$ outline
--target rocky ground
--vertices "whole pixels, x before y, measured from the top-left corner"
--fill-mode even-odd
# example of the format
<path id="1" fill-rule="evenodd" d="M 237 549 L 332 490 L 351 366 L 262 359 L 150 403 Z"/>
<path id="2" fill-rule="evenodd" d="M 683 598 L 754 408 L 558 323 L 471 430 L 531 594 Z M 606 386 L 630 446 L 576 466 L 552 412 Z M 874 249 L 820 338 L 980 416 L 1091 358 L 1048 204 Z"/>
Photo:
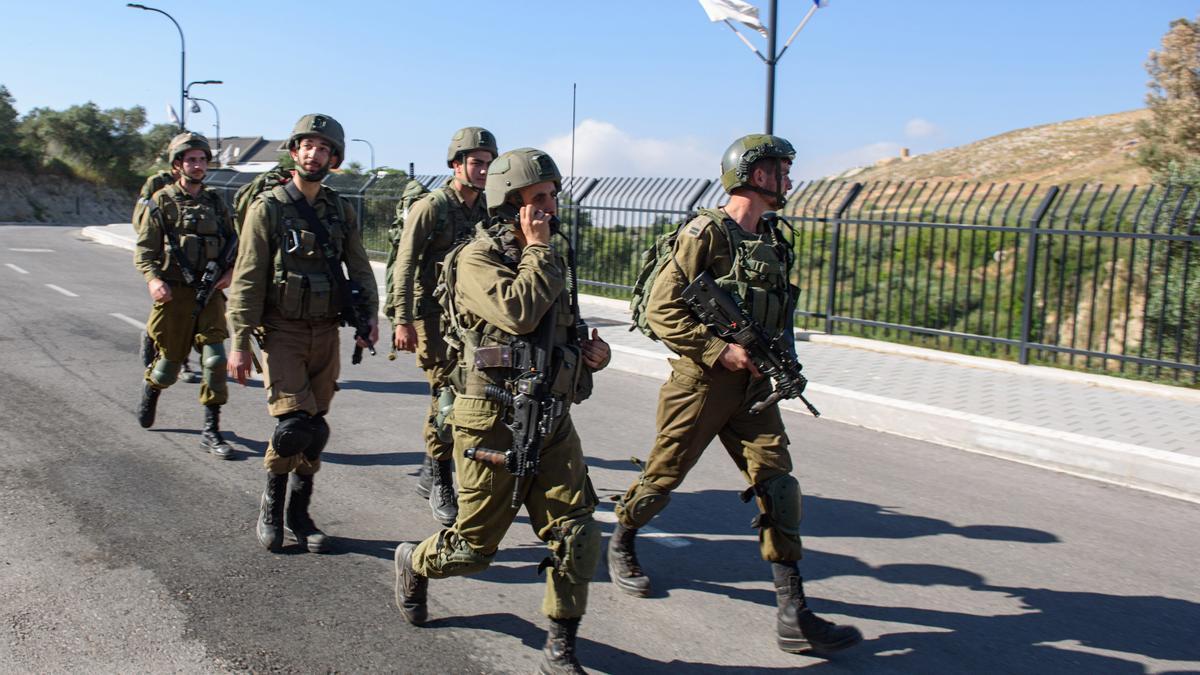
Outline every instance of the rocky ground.
<path id="1" fill-rule="evenodd" d="M 52 175 L 36 175 L 20 171 L 0 170 L 0 222 L 33 223 L 83 224 L 129 222 L 135 195 L 114 188 L 99 186 L 83 181 Z"/>

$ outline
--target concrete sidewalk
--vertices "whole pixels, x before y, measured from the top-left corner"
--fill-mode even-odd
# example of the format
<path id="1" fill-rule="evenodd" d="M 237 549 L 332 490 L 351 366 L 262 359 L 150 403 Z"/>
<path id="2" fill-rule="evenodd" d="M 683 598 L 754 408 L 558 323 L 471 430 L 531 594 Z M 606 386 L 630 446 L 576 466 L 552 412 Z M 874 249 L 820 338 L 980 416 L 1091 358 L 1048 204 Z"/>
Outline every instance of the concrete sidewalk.
<path id="1" fill-rule="evenodd" d="M 1048 468 L 1200 503 L 1200 391 L 961 355 L 849 337 L 799 334 L 798 353 L 810 382 L 806 394 L 822 413 L 822 418 Z M 669 370 L 667 348 L 630 329 L 628 302 L 581 295 L 581 312 L 613 348 L 612 368 L 664 380 Z M 100 243 L 132 250 L 134 237 L 131 224 L 85 227 L 82 234 Z M 800 401 L 784 401 L 781 407 L 808 415 Z M 383 265 L 375 263 L 377 280 L 383 280 Z"/>

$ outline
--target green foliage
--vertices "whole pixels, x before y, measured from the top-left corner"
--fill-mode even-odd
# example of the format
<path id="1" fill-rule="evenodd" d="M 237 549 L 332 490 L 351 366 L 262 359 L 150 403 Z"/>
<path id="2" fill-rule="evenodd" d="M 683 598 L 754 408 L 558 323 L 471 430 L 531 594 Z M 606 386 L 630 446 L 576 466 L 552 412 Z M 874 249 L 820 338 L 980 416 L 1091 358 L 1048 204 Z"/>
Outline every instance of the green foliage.
<path id="1" fill-rule="evenodd" d="M 92 102 L 58 111 L 42 107 L 31 110 L 21 121 L 22 146 L 42 165 L 56 159 L 70 166 L 75 173 L 91 181 L 120 186 L 135 186 L 141 182 L 139 160 L 146 156 L 146 142 L 139 130 L 146 125 L 146 112 L 141 106 L 102 110 Z"/>
<path id="2" fill-rule="evenodd" d="M 1144 141 L 1138 152 L 1138 162 L 1157 172 L 1165 171 L 1171 162 L 1184 162 L 1200 156 L 1200 23 L 1181 18 L 1174 21 L 1162 40 L 1160 50 L 1151 52 L 1146 68 L 1151 77 L 1146 102 L 1151 112 L 1151 119 L 1138 125 Z"/>
<path id="3" fill-rule="evenodd" d="M 22 160 L 27 157 L 20 146 L 20 137 L 18 131 L 18 114 L 15 107 L 15 100 L 4 85 L 0 85 L 0 160 Z"/>
<path id="4" fill-rule="evenodd" d="M 166 153 L 170 140 L 179 133 L 177 124 L 154 124 L 143 136 L 143 151 L 135 160 L 134 165 L 138 172 L 143 174 L 170 169 L 166 161 Z"/>

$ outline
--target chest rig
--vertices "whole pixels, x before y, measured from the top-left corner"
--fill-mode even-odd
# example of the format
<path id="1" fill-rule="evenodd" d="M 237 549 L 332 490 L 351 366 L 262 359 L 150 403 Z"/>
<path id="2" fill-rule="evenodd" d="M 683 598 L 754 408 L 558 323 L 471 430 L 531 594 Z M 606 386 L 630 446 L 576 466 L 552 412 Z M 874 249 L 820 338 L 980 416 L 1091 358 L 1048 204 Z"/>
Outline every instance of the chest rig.
<path id="1" fill-rule="evenodd" d="M 722 218 L 718 226 L 725 231 L 731 259 L 730 269 L 716 278 L 717 285 L 741 299 L 748 314 L 774 337 L 791 330 L 799 289 L 789 282 L 795 253 L 780 231 L 775 218 L 766 218 L 760 221 L 761 234 L 749 233 L 727 218 Z"/>
<path id="2" fill-rule="evenodd" d="M 348 227 L 339 197 L 331 190 L 322 186 L 313 207 L 327 233 L 328 247 L 323 247 L 318 236 L 293 202 L 305 198 L 292 183 L 273 188 L 264 198 L 271 216 L 273 261 L 272 289 L 267 300 L 288 320 L 334 320 L 340 317 L 341 308 L 334 280 L 330 274 L 329 261 L 341 261 Z"/>
<path id="3" fill-rule="evenodd" d="M 474 239 L 451 250 L 443 262 L 437 297 L 442 307 L 442 332 L 449 348 L 449 356 L 456 364 L 449 378 L 452 386 L 459 395 L 483 398 L 488 385 L 508 389 L 527 365 L 521 362 L 522 342 L 537 339 L 536 335 L 518 336 L 510 334 L 459 309 L 453 299 L 457 268 L 457 259 L 465 246 L 485 246 L 511 270 L 518 269 L 521 253 L 506 224 L 486 227 L 480 222 Z M 554 313 L 551 367 L 550 371 L 551 393 L 566 404 L 583 402 L 591 393 L 591 375 L 582 362 L 579 340 L 585 338 L 574 333 L 579 318 L 573 310 L 569 291 L 564 288 L 549 311 Z"/>
<path id="4" fill-rule="evenodd" d="M 193 273 L 198 273 L 210 261 L 218 258 L 232 234 L 224 225 L 227 216 L 224 204 L 219 197 L 205 189 L 194 198 L 177 185 L 171 185 L 162 192 L 169 198 L 162 200 L 161 208 L 164 221 L 170 224 L 170 236 L 176 236 L 177 245 L 185 262 Z M 164 272 L 178 263 L 170 256 L 165 256 Z"/>

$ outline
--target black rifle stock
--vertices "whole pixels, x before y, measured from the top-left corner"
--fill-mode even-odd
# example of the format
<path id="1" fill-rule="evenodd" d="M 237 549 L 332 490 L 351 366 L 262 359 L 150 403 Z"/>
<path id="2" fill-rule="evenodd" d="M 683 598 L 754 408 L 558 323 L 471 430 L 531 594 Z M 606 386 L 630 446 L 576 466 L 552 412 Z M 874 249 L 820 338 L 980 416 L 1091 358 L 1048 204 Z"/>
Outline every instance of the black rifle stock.
<path id="1" fill-rule="evenodd" d="M 355 327 L 355 336 L 356 342 L 352 356 L 352 364 L 356 365 L 362 362 L 363 348 L 357 344 L 357 340 L 361 339 L 368 344 L 368 349 L 371 355 L 377 355 L 374 343 L 370 341 L 371 323 L 373 317 L 370 310 L 366 305 L 362 288 L 357 282 L 350 280 L 348 283 L 350 290 L 351 305 L 348 309 L 344 308 L 342 318 L 345 324 Z"/>
<path id="2" fill-rule="evenodd" d="M 564 414 L 567 405 L 551 395 L 553 356 L 553 343 L 557 312 L 553 305 L 542 320 L 531 339 L 519 339 L 511 346 L 514 369 L 521 371 L 511 382 L 511 391 L 492 385 L 485 387 L 486 397 L 503 405 L 507 411 L 506 425 L 512 435 L 512 444 L 508 450 L 499 451 L 482 448 L 469 448 L 464 451 L 464 457 L 508 470 L 515 478 L 511 507 L 516 510 L 520 507 L 523 479 L 537 475 L 540 462 L 540 453 L 545 437 L 550 434 L 557 419 Z"/>
<path id="3" fill-rule="evenodd" d="M 223 249 L 216 259 L 208 261 L 195 285 L 196 290 L 195 305 L 193 309 L 192 317 L 195 321 L 201 312 L 208 303 L 216 290 L 215 286 L 220 279 L 233 265 L 236 260 L 238 249 L 238 239 L 232 234 L 227 240 Z"/>
<path id="4" fill-rule="evenodd" d="M 683 290 L 682 298 L 701 322 L 705 324 L 720 338 L 743 347 L 758 370 L 774 382 L 774 390 L 767 398 L 752 405 L 750 409 L 751 414 L 757 414 L 779 400 L 797 398 L 803 402 L 815 418 L 821 413 L 802 395 L 808 381 L 801 373 L 802 366 L 794 356 L 793 346 L 788 342 L 793 339 L 790 331 L 774 339 L 742 310 L 740 301 L 733 295 L 720 287 L 709 272 L 704 271 Z"/>

